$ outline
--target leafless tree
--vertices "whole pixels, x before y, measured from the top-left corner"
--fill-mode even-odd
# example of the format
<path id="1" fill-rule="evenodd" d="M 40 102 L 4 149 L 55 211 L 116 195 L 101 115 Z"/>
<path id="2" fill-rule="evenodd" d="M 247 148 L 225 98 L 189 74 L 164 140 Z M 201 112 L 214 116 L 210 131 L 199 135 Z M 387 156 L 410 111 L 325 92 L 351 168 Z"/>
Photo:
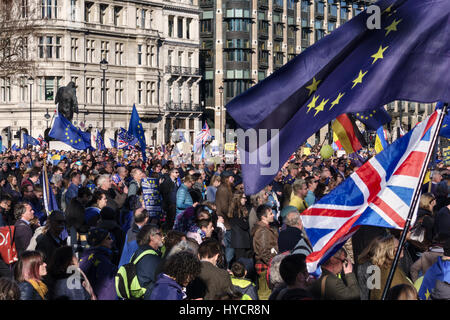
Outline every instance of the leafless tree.
<path id="1" fill-rule="evenodd" d="M 36 1 L 32 0 L 0 0 L 0 77 L 4 78 L 8 78 L 12 81 L 24 76 L 28 76 L 34 74 L 34 61 L 29 49 L 35 35 L 35 15 Z"/>

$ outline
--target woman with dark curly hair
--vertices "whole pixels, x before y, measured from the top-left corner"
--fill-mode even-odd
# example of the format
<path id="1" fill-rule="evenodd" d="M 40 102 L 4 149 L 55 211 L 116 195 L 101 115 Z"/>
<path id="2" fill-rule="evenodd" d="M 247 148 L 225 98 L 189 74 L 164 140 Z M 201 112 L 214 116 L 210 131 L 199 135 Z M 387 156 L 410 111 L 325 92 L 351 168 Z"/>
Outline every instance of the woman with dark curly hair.
<path id="1" fill-rule="evenodd" d="M 164 266 L 163 273 L 159 274 L 158 278 L 155 284 L 149 299 L 152 300 L 182 300 L 186 298 L 186 296 L 184 288 L 201 273 L 201 264 L 198 258 L 190 252 L 182 251 L 169 257 Z"/>

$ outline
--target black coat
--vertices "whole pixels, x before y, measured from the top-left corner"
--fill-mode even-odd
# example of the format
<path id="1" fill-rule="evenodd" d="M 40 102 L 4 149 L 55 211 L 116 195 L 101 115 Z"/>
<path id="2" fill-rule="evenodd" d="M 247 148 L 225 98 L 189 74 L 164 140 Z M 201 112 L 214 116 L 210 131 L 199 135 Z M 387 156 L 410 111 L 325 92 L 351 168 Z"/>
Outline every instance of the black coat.
<path id="1" fill-rule="evenodd" d="M 15 224 L 14 240 L 16 248 L 18 255 L 25 251 L 29 244 L 32 237 L 33 237 L 34 231 L 31 226 L 22 220 L 18 220 Z"/>
<path id="2" fill-rule="evenodd" d="M 171 180 L 170 177 L 166 177 L 163 182 L 159 187 L 162 198 L 162 206 L 163 210 L 167 211 L 170 205 L 171 203 L 172 205 L 176 203 L 176 197 L 177 189 L 176 183 Z"/>
<path id="3" fill-rule="evenodd" d="M 36 250 L 42 252 L 44 255 L 44 262 L 49 263 L 55 251 L 59 248 L 67 245 L 67 241 L 66 240 L 62 240 L 59 242 L 55 240 L 49 232 L 47 232 L 47 233 L 39 235 L 36 240 Z"/>
<path id="4" fill-rule="evenodd" d="M 230 218 L 231 230 L 231 248 L 239 248 L 246 249 L 251 248 L 252 241 L 251 240 L 249 227 L 248 218 Z"/>
<path id="5" fill-rule="evenodd" d="M 279 233 L 278 242 L 279 251 L 280 253 L 293 250 L 297 244 L 303 236 L 301 230 L 297 228 L 289 226 L 287 226 L 285 230 L 283 230 Z"/>

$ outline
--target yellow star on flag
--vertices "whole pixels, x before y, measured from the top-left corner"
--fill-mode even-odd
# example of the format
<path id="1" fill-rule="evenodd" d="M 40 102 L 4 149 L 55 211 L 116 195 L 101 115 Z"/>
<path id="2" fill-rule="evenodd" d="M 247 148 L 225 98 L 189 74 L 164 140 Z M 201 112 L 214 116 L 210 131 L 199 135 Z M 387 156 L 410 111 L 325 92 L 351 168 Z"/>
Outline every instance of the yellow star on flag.
<path id="1" fill-rule="evenodd" d="M 352 81 L 354 83 L 352 87 L 352 89 L 357 85 L 355 84 L 362 83 L 362 79 L 368 71 L 367 71 L 363 73 L 361 69 L 358 76 L 358 77 Z"/>
<path id="2" fill-rule="evenodd" d="M 392 7 L 393 5 L 392 4 L 382 12 L 382 14 L 387 13 L 391 13 Z"/>
<path id="3" fill-rule="evenodd" d="M 337 98 L 332 102 L 330 107 L 329 110 L 331 110 L 335 105 L 339 104 L 340 100 L 345 94 L 346 93 L 339 93 Z"/>
<path id="4" fill-rule="evenodd" d="M 318 95 L 317 97 L 314 95 L 310 103 L 307 105 L 308 109 L 306 113 L 307 113 L 313 108 L 315 108 L 315 104 L 319 97 Z"/>
<path id="5" fill-rule="evenodd" d="M 326 104 L 329 100 L 329 99 L 326 100 L 322 99 L 322 102 L 314 109 L 316 109 L 316 113 L 313 115 L 315 116 L 319 113 L 317 112 L 323 111 Z"/>
<path id="6" fill-rule="evenodd" d="M 386 36 L 392 31 L 397 31 L 397 26 L 402 20 L 403 19 L 398 20 L 398 22 L 395 18 L 393 22 L 391 22 L 393 23 L 384 29 L 388 31 L 386 32 L 385 36 Z"/>
<path id="7" fill-rule="evenodd" d="M 426 300 L 429 300 L 430 295 L 431 295 L 428 289 L 427 290 L 425 294 Z"/>
<path id="8" fill-rule="evenodd" d="M 318 84 L 322 81 L 320 80 L 316 81 L 315 77 L 313 77 L 313 83 L 310 85 L 306 87 L 309 91 L 308 97 L 309 96 L 313 93 L 311 92 L 313 92 L 317 90 Z"/>
<path id="9" fill-rule="evenodd" d="M 378 52 L 371 56 L 375 60 L 371 63 L 374 64 L 378 59 L 382 59 L 384 58 L 383 55 L 384 51 L 390 46 L 386 46 L 384 49 L 381 45 L 378 51 Z"/>

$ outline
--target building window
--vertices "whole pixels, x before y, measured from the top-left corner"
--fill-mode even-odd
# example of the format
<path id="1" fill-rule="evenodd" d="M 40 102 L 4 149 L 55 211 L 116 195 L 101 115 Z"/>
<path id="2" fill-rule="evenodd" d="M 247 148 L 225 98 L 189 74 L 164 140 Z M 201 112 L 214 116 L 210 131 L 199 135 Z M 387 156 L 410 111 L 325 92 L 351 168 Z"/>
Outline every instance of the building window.
<path id="1" fill-rule="evenodd" d="M 21 77 L 19 80 L 19 98 L 21 102 L 29 101 L 28 100 L 28 91 L 27 78 L 25 77 Z"/>
<path id="2" fill-rule="evenodd" d="M 90 103 L 91 104 L 93 103 L 94 91 L 95 89 L 94 78 L 86 78 L 86 103 Z"/>
<path id="3" fill-rule="evenodd" d="M 143 81 L 139 81 L 137 82 L 138 84 L 137 88 L 138 92 L 137 92 L 138 94 L 138 104 L 142 104 L 143 102 Z"/>
<path id="4" fill-rule="evenodd" d="M 99 7 L 99 23 L 102 24 L 106 24 L 106 14 L 108 6 L 109 5 L 104 4 L 100 4 Z"/>
<path id="5" fill-rule="evenodd" d="M 44 101 L 54 101 L 55 98 L 55 94 L 57 90 L 60 86 L 62 79 L 62 77 L 39 77 L 39 100 Z"/>
<path id="6" fill-rule="evenodd" d="M 168 27 L 169 37 L 173 37 L 174 35 L 174 16 L 169 16 L 168 19 Z"/>
<path id="7" fill-rule="evenodd" d="M 76 13 L 77 9 L 76 0 L 70 0 L 70 17 L 72 21 L 76 21 Z"/>
<path id="8" fill-rule="evenodd" d="M 41 5 L 40 3 L 41 11 L 41 18 L 44 19 L 53 19 L 51 18 L 57 19 L 58 17 L 58 0 L 41 0 Z"/>
<path id="9" fill-rule="evenodd" d="M 95 61 L 94 53 L 95 49 L 95 41 L 93 40 L 86 40 L 86 62 L 87 62 L 91 63 Z"/>
<path id="10" fill-rule="evenodd" d="M 71 38 L 71 61 L 77 61 L 78 59 L 78 38 Z"/>
<path id="11" fill-rule="evenodd" d="M 101 102 L 103 105 L 103 98 L 105 95 L 105 104 L 109 103 L 108 102 L 109 88 L 110 81 L 108 80 L 110 79 L 104 79 L 106 80 L 106 84 L 105 87 L 104 87 L 103 83 L 103 79 L 101 79 L 101 91 L 102 95 L 101 96 Z M 104 93 L 103 87 L 104 88 L 105 88 L 106 94 L 102 94 Z"/>
<path id="12" fill-rule="evenodd" d="M 200 23 L 200 32 L 203 33 L 211 33 L 212 31 L 212 19 L 209 19 L 205 20 L 201 20 Z"/>
<path id="13" fill-rule="evenodd" d="M 48 58 L 52 58 L 53 56 L 53 37 L 47 36 L 46 39 L 46 57 Z"/>
<path id="14" fill-rule="evenodd" d="M 179 52 L 178 53 L 178 66 L 183 66 L 183 52 L 181 51 Z"/>
<path id="15" fill-rule="evenodd" d="M 348 18 L 347 5 L 345 1 L 341 1 L 340 18 L 342 20 L 347 20 Z"/>
<path id="16" fill-rule="evenodd" d="M 315 41 L 317 41 L 324 37 L 323 20 L 316 20 L 315 23 Z"/>
<path id="17" fill-rule="evenodd" d="M 138 61 L 138 65 L 142 65 L 142 44 L 138 44 L 138 53 L 137 51 L 138 57 L 137 55 Z"/>
<path id="18" fill-rule="evenodd" d="M 147 66 L 153 66 L 153 58 L 152 60 L 153 53 L 152 53 L 154 46 L 148 45 L 146 45 L 146 62 Z"/>
<path id="19" fill-rule="evenodd" d="M 93 17 L 92 18 L 93 10 L 93 2 L 85 2 L 85 22 L 89 22 L 91 21 Z"/>
<path id="20" fill-rule="evenodd" d="M 323 15 L 324 15 L 324 2 L 323 4 L 322 0 L 316 0 L 315 5 L 315 10 L 316 14 Z"/>
<path id="21" fill-rule="evenodd" d="M 328 25 L 328 32 L 331 32 L 336 29 L 336 23 L 334 22 L 330 22 L 329 20 Z"/>
<path id="22" fill-rule="evenodd" d="M 146 84 L 146 105 L 153 105 L 153 91 L 154 89 L 153 82 L 148 81 Z"/>
<path id="23" fill-rule="evenodd" d="M 20 0 L 20 17 L 23 18 L 27 18 L 28 16 L 28 9 L 29 7 L 28 0 Z"/>
<path id="24" fill-rule="evenodd" d="M 211 65 L 213 61 L 213 41 L 211 40 L 205 40 L 201 42 L 201 54 L 203 58 L 201 61 L 204 61 L 205 65 Z"/>
<path id="25" fill-rule="evenodd" d="M 294 10 L 295 8 L 295 4 L 296 0 L 287 0 L 287 8 L 290 10 Z"/>
<path id="26" fill-rule="evenodd" d="M 302 0 L 301 5 L 301 11 L 307 13 L 309 13 L 309 9 L 310 3 L 308 0 Z"/>
<path id="27" fill-rule="evenodd" d="M 39 36 L 38 50 L 39 54 L 39 58 L 44 59 L 44 58 L 51 59 L 53 58 L 60 59 L 62 58 L 61 39 L 61 37 L 57 36 L 47 36 L 45 37 L 41 36 L 40 38 Z"/>
<path id="28" fill-rule="evenodd" d="M 115 64 L 118 65 L 122 65 L 123 51 L 123 43 L 115 43 Z"/>
<path id="29" fill-rule="evenodd" d="M 115 83 L 115 104 L 117 105 L 121 105 L 123 101 L 123 80 L 116 80 Z"/>
<path id="30" fill-rule="evenodd" d="M 146 10 L 142 9 L 141 10 L 141 17 L 140 22 L 142 30 L 143 29 L 145 29 L 146 14 Z"/>
<path id="31" fill-rule="evenodd" d="M 362 12 L 362 11 L 358 6 L 358 4 L 353 4 L 353 17 L 357 16 L 358 14 Z"/>
<path id="32" fill-rule="evenodd" d="M 214 95 L 214 93 L 213 80 L 204 80 L 204 98 L 207 99 L 212 99 Z"/>
<path id="33" fill-rule="evenodd" d="M 1 83 L 1 96 L 2 102 L 10 102 L 11 100 L 11 82 L 9 78 L 1 78 L 0 81 L 1 79 L 0 85 Z"/>
<path id="34" fill-rule="evenodd" d="M 178 18 L 178 27 L 177 25 L 178 29 L 177 31 L 178 35 L 177 33 L 178 38 L 183 38 L 183 18 Z"/>
<path id="35" fill-rule="evenodd" d="M 109 60 L 109 42 L 107 41 L 101 41 L 101 59 Z"/>
<path id="36" fill-rule="evenodd" d="M 228 98 L 232 98 L 242 93 L 248 89 L 250 88 L 250 82 L 245 80 L 233 80 L 231 81 L 227 81 L 226 84 L 226 97 Z"/>
<path id="37" fill-rule="evenodd" d="M 248 50 L 240 49 L 233 49 L 235 50 L 231 50 L 227 51 L 227 53 L 226 58 L 227 56 L 227 61 L 244 62 L 249 62 L 249 57 L 250 55 Z"/>
<path id="38" fill-rule="evenodd" d="M 23 60 L 27 60 L 28 58 L 28 39 L 24 37 L 20 37 L 22 38 L 18 38 L 17 42 L 18 44 L 19 53 L 19 57 L 23 59 Z"/>
<path id="39" fill-rule="evenodd" d="M 328 0 L 328 10 L 329 16 L 337 17 L 337 6 L 334 0 Z"/>
<path id="40" fill-rule="evenodd" d="M 194 19 L 190 18 L 187 18 L 186 23 L 186 37 L 187 39 L 191 39 L 190 31 L 191 27 L 192 20 Z"/>
<path id="41" fill-rule="evenodd" d="M 115 6 L 114 9 L 114 26 L 118 26 L 122 24 L 121 21 L 121 17 L 122 7 Z"/>
<path id="42" fill-rule="evenodd" d="M 227 22 L 227 31 L 240 31 L 249 32 L 250 30 L 249 25 L 249 20 L 247 19 L 229 19 Z"/>
<path id="43" fill-rule="evenodd" d="M 61 41 L 61 37 L 56 37 L 55 50 L 55 57 L 56 59 L 60 59 L 62 58 Z"/>

